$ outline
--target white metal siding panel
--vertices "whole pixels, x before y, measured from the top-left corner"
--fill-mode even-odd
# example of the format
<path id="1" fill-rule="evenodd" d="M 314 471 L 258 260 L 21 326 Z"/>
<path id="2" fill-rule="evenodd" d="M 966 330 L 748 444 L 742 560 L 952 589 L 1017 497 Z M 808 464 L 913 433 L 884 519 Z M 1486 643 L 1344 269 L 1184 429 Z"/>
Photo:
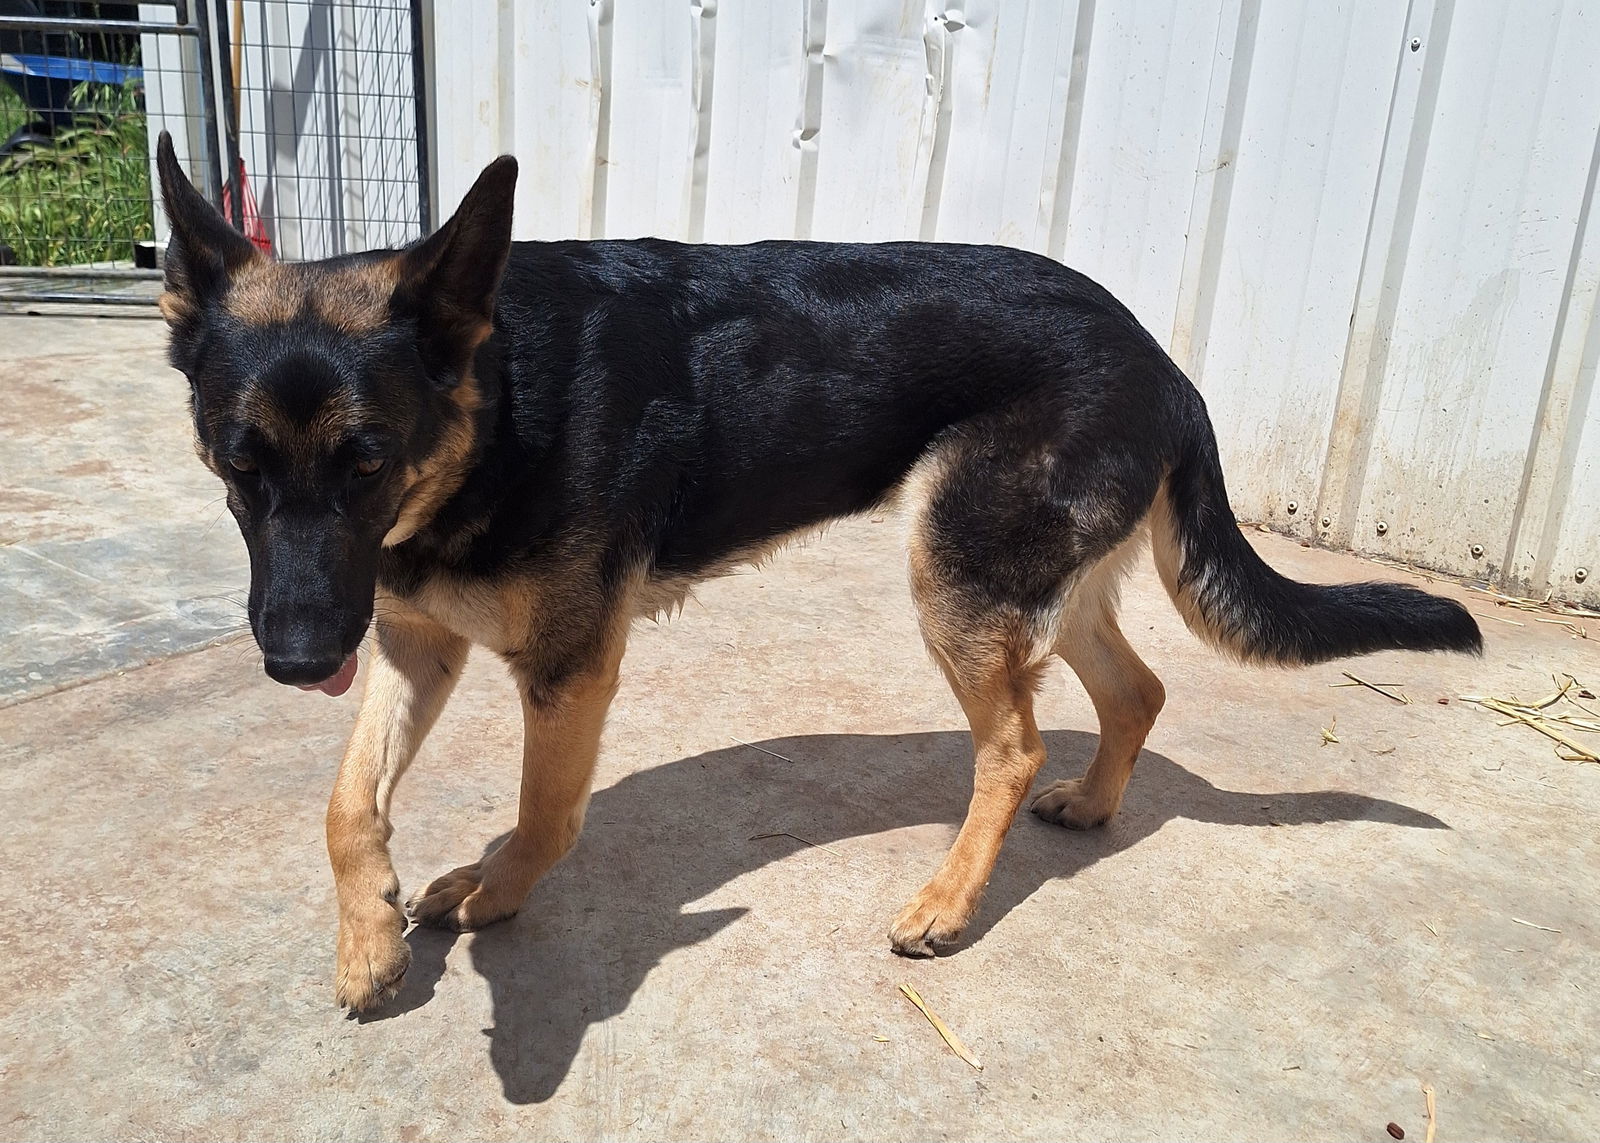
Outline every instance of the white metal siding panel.
<path id="1" fill-rule="evenodd" d="M 1497 573 L 1595 598 L 1571 573 L 1600 559 L 1600 409 L 1591 400 L 1600 336 L 1600 227 L 1587 225 L 1600 158 L 1597 7 L 1588 0 L 1515 7 L 1496 0 L 1274 0 L 655 0 L 552 0 L 538 5 L 461 0 L 435 18 L 438 205 L 448 212 L 485 161 L 506 148 L 523 157 L 518 237 L 660 235 L 727 242 L 776 237 L 997 242 L 1048 252 L 1112 289 L 1196 377 L 1214 414 L 1237 510 L 1311 536 L 1463 572 Z"/>
<path id="2" fill-rule="evenodd" d="M 617 6 L 612 35 L 609 145 L 602 157 L 606 164 L 605 234 L 621 238 L 651 235 L 682 240 L 689 237 L 689 212 L 696 119 L 694 99 L 696 56 L 691 47 L 691 5 L 685 0 L 630 4 L 625 1 Z"/>
<path id="3" fill-rule="evenodd" d="M 594 24 L 588 5 L 534 3 L 509 6 L 509 45 L 501 42 L 500 67 L 511 69 L 512 82 L 499 81 L 500 90 L 511 97 L 500 101 L 503 127 L 491 150 L 511 152 L 519 158 L 515 232 L 520 239 L 591 237 L 601 88 L 596 72 Z M 476 168 L 468 164 L 451 183 L 465 193 L 459 177 L 476 175 Z M 438 204 L 441 219 L 456 206 L 460 195 Z M 479 70 L 493 75 L 496 67 L 479 65 Z"/>
<path id="4" fill-rule="evenodd" d="M 1059 173 L 1076 19 L 1075 6 L 1056 0 L 980 0 L 960 8 L 963 24 L 947 18 L 937 29 L 945 44 L 947 140 L 939 158 L 935 205 L 927 237 L 941 241 L 997 243 L 1046 252 Z"/>
<path id="5" fill-rule="evenodd" d="M 1405 12 L 1400 5 L 1298 8 L 1269 4 L 1257 29 L 1238 146 L 1218 159 L 1235 167 L 1224 234 L 1208 236 L 1221 243 L 1215 281 L 1200 284 L 1212 294 L 1204 356 L 1194 373 L 1215 421 L 1236 510 L 1302 531 L 1313 517 L 1359 276 L 1359 257 L 1372 207 Z"/>
<path id="6" fill-rule="evenodd" d="M 920 232 L 942 71 L 929 72 L 927 35 L 938 31 L 922 0 L 830 0 L 826 7 L 816 185 L 809 238 L 850 241 L 916 238 Z"/>
<path id="7" fill-rule="evenodd" d="M 1546 381 L 1537 433 L 1527 469 L 1524 509 L 1505 560 L 1516 582 L 1541 591 L 1547 586 L 1563 596 L 1594 595 L 1600 576 L 1600 408 L 1593 403 L 1597 360 L 1600 356 L 1600 220 L 1595 215 L 1597 176 L 1600 172 L 1600 133 L 1598 129 L 1580 224 L 1580 238 L 1573 254 L 1569 286 Z"/>
<path id="8" fill-rule="evenodd" d="M 596 15 L 589 4 L 515 4 L 491 0 L 457 0 L 435 12 L 434 69 L 438 81 L 434 153 L 435 215 L 440 222 L 455 209 L 483 167 L 503 152 L 520 158 L 514 233 L 519 240 L 592 236 L 601 89 L 596 72 Z"/>
<path id="9" fill-rule="evenodd" d="M 1593 66 L 1600 53 L 1595 23 L 1570 5 L 1563 11 L 1515 8 L 1492 0 L 1458 4 L 1448 41 L 1415 220 L 1404 249 L 1405 269 L 1390 339 L 1383 393 L 1357 517 L 1351 524 L 1358 547 L 1388 551 L 1401 558 L 1463 565 L 1473 543 L 1484 546 L 1484 569 L 1496 571 L 1510 533 L 1588 173 L 1600 103 Z M 1375 529 L 1380 519 L 1389 526 L 1381 543 Z"/>
<path id="10" fill-rule="evenodd" d="M 1064 260 L 1108 287 L 1164 343 L 1172 330 L 1210 75 L 1211 58 L 1219 21 L 1217 5 L 1180 0 L 1096 0 L 1085 83 L 1083 117 L 1069 207 Z"/>
<path id="11" fill-rule="evenodd" d="M 1573 318 L 1577 328 L 1560 368 L 1573 372 L 1566 398 L 1554 407 L 1546 427 L 1558 448 L 1551 460 L 1552 472 L 1547 485 L 1552 497 L 1543 530 L 1512 555 L 1521 579 L 1535 590 L 1553 589 L 1560 597 L 1594 597 L 1600 572 L 1600 456 L 1600 430 L 1593 397 L 1597 360 L 1600 356 L 1600 322 L 1595 311 L 1597 252 L 1592 243 L 1586 255 L 1588 280 L 1581 285 L 1589 307 Z"/>
<path id="12" fill-rule="evenodd" d="M 791 234 L 797 217 L 802 136 L 802 94 L 806 62 L 803 50 L 804 10 L 801 4 L 734 3 L 717 7 L 712 121 L 709 137 L 704 238 L 712 242 L 744 242 Z"/>
<path id="13" fill-rule="evenodd" d="M 436 6 L 434 45 L 438 128 L 433 142 L 434 182 L 437 189 L 436 218 L 441 222 L 458 205 L 481 169 L 511 145 L 511 132 L 501 124 L 501 106 L 532 105 L 543 95 L 530 76 L 504 66 L 505 60 L 516 52 L 511 29 L 501 29 L 500 6 L 495 0 L 452 0 L 448 6 Z M 521 237 L 534 211 L 518 209 L 517 228 Z M 590 177 L 585 170 L 576 170 L 570 177 Z M 545 205 L 556 207 L 561 200 L 557 195 Z"/>

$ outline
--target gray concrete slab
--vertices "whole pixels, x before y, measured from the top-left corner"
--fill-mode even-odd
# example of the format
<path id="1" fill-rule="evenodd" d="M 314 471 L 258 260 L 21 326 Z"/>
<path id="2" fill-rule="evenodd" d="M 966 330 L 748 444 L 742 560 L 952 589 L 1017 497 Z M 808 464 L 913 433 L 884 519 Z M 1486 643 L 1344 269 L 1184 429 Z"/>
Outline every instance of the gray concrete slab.
<path id="1" fill-rule="evenodd" d="M 244 548 L 223 506 L 216 479 L 195 462 L 183 410 L 188 386 L 165 362 L 165 325 L 147 316 L 37 317 L 0 315 L 0 705 L 205 645 L 237 627 Z"/>
<path id="2" fill-rule="evenodd" d="M 18 916 L 0 934 L 0 1139 L 201 1138 L 1381 1138 L 1390 1120 L 1423 1138 L 1423 1081 L 1438 1091 L 1439 1138 L 1591 1139 L 1600 1135 L 1600 982 L 1595 973 L 1600 768 L 1559 761 L 1546 740 L 1458 701 L 1462 693 L 1539 694 L 1557 671 L 1600 682 L 1595 643 L 1521 613 L 1484 621 L 1490 651 L 1483 661 L 1392 654 L 1361 661 L 1362 676 L 1406 685 L 1410 707 L 1340 683 L 1340 664 L 1294 673 L 1251 671 L 1214 658 L 1187 634 L 1147 569 L 1129 585 L 1125 627 L 1171 696 L 1115 822 L 1086 835 L 1019 818 L 969 940 L 950 957 L 910 963 L 887 952 L 887 922 L 938 862 L 964 809 L 971 764 L 959 711 L 921 649 L 904 589 L 896 520 L 854 522 L 756 572 L 708 585 L 679 621 L 636 631 L 582 842 L 510 923 L 470 937 L 411 933 L 416 964 L 396 1005 L 373 1020 L 345 1019 L 332 1005 L 333 894 L 321 843 L 322 804 L 356 705 L 271 685 L 246 647 L 220 646 L 20 701 L 0 712 L 0 798 L 9 809 L 0 849 Z M 92 401 L 99 430 L 60 434 L 138 483 L 126 490 L 50 467 L 54 438 L 4 439 L 7 487 L 17 458 L 38 470 L 36 508 L 0 508 L 0 526 L 75 547 L 88 596 L 114 614 L 125 575 L 98 538 L 147 554 L 139 607 L 200 587 L 161 530 L 203 529 L 213 489 L 183 440 L 181 391 L 145 335 L 95 331 L 105 357 L 42 370 L 58 382 L 56 407 Z M 395 863 L 407 890 L 481 852 L 515 817 L 519 724 L 512 690 L 493 657 L 479 656 L 396 801 Z M 0 611 L 1 667 L 34 636 L 72 623 L 89 660 L 116 640 L 71 592 L 63 601 L 29 580 L 32 619 Z M 1039 698 L 1054 777 L 1079 772 L 1093 752 L 1093 711 L 1063 669 Z M 1258 535 L 1267 558 L 1302 578 L 1336 580 L 1398 573 Z M 985 1063 L 981 1073 L 960 1062 L 895 988 L 913 984 Z M 8 377 L 19 360 L 0 321 Z"/>

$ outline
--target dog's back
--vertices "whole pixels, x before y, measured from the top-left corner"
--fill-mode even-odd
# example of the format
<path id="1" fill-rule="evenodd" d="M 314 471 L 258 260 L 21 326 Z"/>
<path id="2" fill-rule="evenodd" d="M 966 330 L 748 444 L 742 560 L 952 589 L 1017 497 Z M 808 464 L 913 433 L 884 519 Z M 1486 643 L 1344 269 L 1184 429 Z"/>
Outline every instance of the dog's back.
<path id="1" fill-rule="evenodd" d="M 1142 515 L 1163 470 L 1176 461 L 1178 390 L 1187 385 L 1125 308 L 1091 280 L 1040 256 L 1006 248 L 926 244 L 846 245 L 788 242 L 719 247 L 647 241 L 514 244 L 497 308 L 496 382 L 484 388 L 515 407 L 493 427 L 495 444 L 537 466 L 548 512 L 519 513 L 515 524 L 539 530 L 564 513 L 553 504 L 591 505 L 605 514 L 591 526 L 618 528 L 616 541 L 662 576 L 695 577 L 792 532 L 874 507 L 894 495 L 916 465 L 959 438 L 976 444 L 991 435 L 1010 451 L 1053 463 L 1127 439 L 1129 490 L 1107 486 L 1103 495 L 1141 501 L 1128 509 Z M 527 490 L 504 488 L 504 500 L 524 503 Z M 486 499 L 473 488 L 470 513 L 481 515 Z"/>

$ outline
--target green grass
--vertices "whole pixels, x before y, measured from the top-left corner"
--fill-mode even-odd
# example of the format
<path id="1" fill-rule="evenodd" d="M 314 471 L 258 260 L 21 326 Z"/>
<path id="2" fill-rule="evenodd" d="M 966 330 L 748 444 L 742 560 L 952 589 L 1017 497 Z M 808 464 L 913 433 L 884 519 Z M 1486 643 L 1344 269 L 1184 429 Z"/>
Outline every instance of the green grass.
<path id="1" fill-rule="evenodd" d="M 11 132 L 24 123 L 27 117 L 26 110 L 20 99 L 10 87 L 0 83 L 0 140 L 9 136 Z"/>
<path id="2" fill-rule="evenodd" d="M 119 88 L 80 86 L 73 104 L 87 112 L 72 127 L 58 132 L 50 145 L 25 148 L 0 161 L 0 242 L 12 248 L 20 265 L 53 266 L 132 260 L 134 241 L 153 236 L 145 117 L 135 84 Z M 0 88 L 0 139 L 28 119 L 26 110 L 9 88 Z"/>

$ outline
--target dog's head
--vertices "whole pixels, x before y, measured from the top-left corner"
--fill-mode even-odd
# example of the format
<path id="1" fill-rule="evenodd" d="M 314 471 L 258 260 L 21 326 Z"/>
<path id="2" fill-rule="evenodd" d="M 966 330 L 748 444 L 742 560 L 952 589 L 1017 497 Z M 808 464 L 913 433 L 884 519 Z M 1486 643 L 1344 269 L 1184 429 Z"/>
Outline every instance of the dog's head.
<path id="1" fill-rule="evenodd" d="M 486 167 L 452 219 L 431 237 L 408 248 L 299 264 L 275 263 L 224 220 L 190 185 L 164 133 L 158 147 L 158 166 L 170 231 L 161 308 L 171 329 L 171 361 L 189 379 L 196 446 L 202 460 L 223 480 L 250 557 L 249 619 L 268 674 L 277 681 L 341 693 L 354 677 L 354 654 L 371 620 L 380 549 L 413 535 L 461 482 L 474 452 L 474 412 L 482 402 L 472 362 L 489 334 L 495 296 L 508 257 L 516 163 L 507 156 Z"/>

